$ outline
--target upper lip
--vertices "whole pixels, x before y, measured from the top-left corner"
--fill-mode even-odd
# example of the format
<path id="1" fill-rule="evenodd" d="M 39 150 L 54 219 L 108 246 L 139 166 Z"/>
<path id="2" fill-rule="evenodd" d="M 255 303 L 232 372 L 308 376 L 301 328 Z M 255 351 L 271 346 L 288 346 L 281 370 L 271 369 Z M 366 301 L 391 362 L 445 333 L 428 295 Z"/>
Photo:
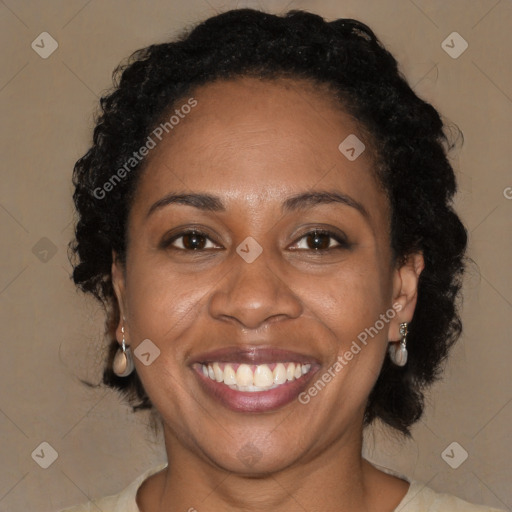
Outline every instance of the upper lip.
<path id="1" fill-rule="evenodd" d="M 301 354 L 296 352 L 269 346 L 232 346 L 206 352 L 196 355 L 192 359 L 192 363 L 229 362 L 238 363 L 253 364 L 257 365 L 260 364 L 284 362 L 296 362 L 304 364 L 319 364 L 318 359 L 310 355 Z"/>

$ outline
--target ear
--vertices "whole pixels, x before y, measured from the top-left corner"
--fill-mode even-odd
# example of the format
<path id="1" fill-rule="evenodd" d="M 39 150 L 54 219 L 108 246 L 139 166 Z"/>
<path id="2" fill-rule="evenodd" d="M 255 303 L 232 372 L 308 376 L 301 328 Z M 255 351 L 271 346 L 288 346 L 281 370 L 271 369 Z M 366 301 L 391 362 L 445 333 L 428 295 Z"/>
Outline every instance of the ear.
<path id="1" fill-rule="evenodd" d="M 116 329 L 116 337 L 119 342 L 122 340 L 122 334 L 121 329 L 124 323 L 124 319 L 126 316 L 125 273 L 124 267 L 120 261 L 116 252 L 112 250 L 112 261 L 113 261 L 111 269 L 112 282 L 120 313 L 119 323 Z"/>
<path id="2" fill-rule="evenodd" d="M 417 293 L 419 277 L 425 266 L 422 253 L 413 253 L 408 255 L 404 263 L 396 270 L 393 277 L 393 307 L 397 313 L 395 317 L 390 322 L 390 326 L 388 335 L 390 341 L 395 341 L 400 339 L 399 326 L 401 322 L 410 322 L 413 317 L 417 301 Z"/>

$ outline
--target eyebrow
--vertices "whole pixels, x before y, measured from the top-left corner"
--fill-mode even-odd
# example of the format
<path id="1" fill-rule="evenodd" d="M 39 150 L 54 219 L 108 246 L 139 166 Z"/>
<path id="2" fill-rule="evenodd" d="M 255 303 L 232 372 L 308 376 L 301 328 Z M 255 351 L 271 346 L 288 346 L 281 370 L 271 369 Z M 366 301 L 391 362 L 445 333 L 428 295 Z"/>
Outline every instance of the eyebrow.
<path id="1" fill-rule="evenodd" d="M 286 199 L 283 203 L 281 209 L 283 213 L 309 209 L 322 204 L 337 203 L 351 207 L 359 211 L 368 221 L 370 217 L 368 212 L 362 204 L 351 197 L 337 191 L 315 191 L 297 194 Z M 157 210 L 172 204 L 179 204 L 191 206 L 204 211 L 221 212 L 225 212 L 226 208 L 219 197 L 204 193 L 170 193 L 155 202 L 149 209 L 146 217 L 148 217 Z"/>
<path id="2" fill-rule="evenodd" d="M 282 212 L 289 212 L 311 208 L 318 205 L 333 203 L 340 203 L 355 209 L 361 213 L 368 221 L 370 217 L 369 213 L 363 205 L 348 195 L 335 191 L 312 191 L 292 196 L 285 200 L 282 206 Z"/>

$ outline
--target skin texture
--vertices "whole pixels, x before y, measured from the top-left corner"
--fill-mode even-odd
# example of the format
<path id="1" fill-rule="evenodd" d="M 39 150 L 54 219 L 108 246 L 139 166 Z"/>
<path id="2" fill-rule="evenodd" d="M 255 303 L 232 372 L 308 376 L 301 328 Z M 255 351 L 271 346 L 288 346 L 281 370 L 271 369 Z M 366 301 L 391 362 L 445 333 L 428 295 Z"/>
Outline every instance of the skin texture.
<path id="1" fill-rule="evenodd" d="M 186 510 L 193 506 L 199 511 L 264 510 L 351 510 L 393 510 L 407 491 L 408 483 L 379 471 L 361 458 L 362 426 L 366 401 L 379 372 L 390 340 L 399 340 L 398 323 L 411 320 L 416 302 L 417 281 L 424 264 L 421 254 L 412 255 L 400 269 L 393 262 L 389 237 L 389 205 L 374 177 L 370 145 L 352 118 L 334 107 L 328 92 L 298 80 L 262 81 L 248 78 L 204 84 L 193 92 L 198 106 L 150 153 L 129 214 L 126 266 L 115 261 L 112 268 L 114 286 L 121 310 L 118 341 L 124 324 L 127 343 L 134 349 L 148 337 L 162 352 L 149 367 L 135 358 L 136 369 L 151 400 L 162 417 L 169 467 L 146 481 L 136 497 L 142 512 Z M 397 302 L 402 309 L 306 406 L 295 400 L 278 410 L 262 413 L 240 413 L 229 410 L 203 392 L 190 365 L 196 354 L 228 346 L 270 346 L 288 349 L 316 358 L 322 365 L 314 379 L 320 378 L 348 349 L 357 336 Z M 284 214 L 280 204 L 291 195 L 319 190 L 342 192 L 364 206 L 367 216 L 351 206 L 334 202 Z M 214 194 L 221 199 L 225 212 L 203 211 L 189 205 L 171 204 L 147 214 L 152 205 L 170 192 Z M 161 241 L 192 227 L 208 232 L 203 251 L 183 250 L 184 237 L 163 248 Z M 339 249 L 336 239 L 324 238 L 331 251 L 318 254 L 309 234 L 316 227 L 345 234 L 350 246 Z M 341 154 L 337 146 L 351 133 L 366 143 L 368 149 L 352 163 Z M 235 249 L 250 235 L 264 250 L 252 264 L 241 258 Z M 251 448 L 261 457 L 249 466 L 240 455 Z"/>

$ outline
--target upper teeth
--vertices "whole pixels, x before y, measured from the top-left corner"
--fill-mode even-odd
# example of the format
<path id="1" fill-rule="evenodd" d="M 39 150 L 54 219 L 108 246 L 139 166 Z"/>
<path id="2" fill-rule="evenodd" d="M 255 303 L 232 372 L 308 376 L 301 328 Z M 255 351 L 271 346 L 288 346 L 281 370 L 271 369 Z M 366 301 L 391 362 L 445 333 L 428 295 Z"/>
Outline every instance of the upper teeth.
<path id="1" fill-rule="evenodd" d="M 202 371 L 205 376 L 218 382 L 222 382 L 230 387 L 239 391 L 261 391 L 271 389 L 286 382 L 297 379 L 311 370 L 311 364 L 287 363 L 279 363 L 255 365 L 224 363 L 215 362 L 202 365 Z"/>

